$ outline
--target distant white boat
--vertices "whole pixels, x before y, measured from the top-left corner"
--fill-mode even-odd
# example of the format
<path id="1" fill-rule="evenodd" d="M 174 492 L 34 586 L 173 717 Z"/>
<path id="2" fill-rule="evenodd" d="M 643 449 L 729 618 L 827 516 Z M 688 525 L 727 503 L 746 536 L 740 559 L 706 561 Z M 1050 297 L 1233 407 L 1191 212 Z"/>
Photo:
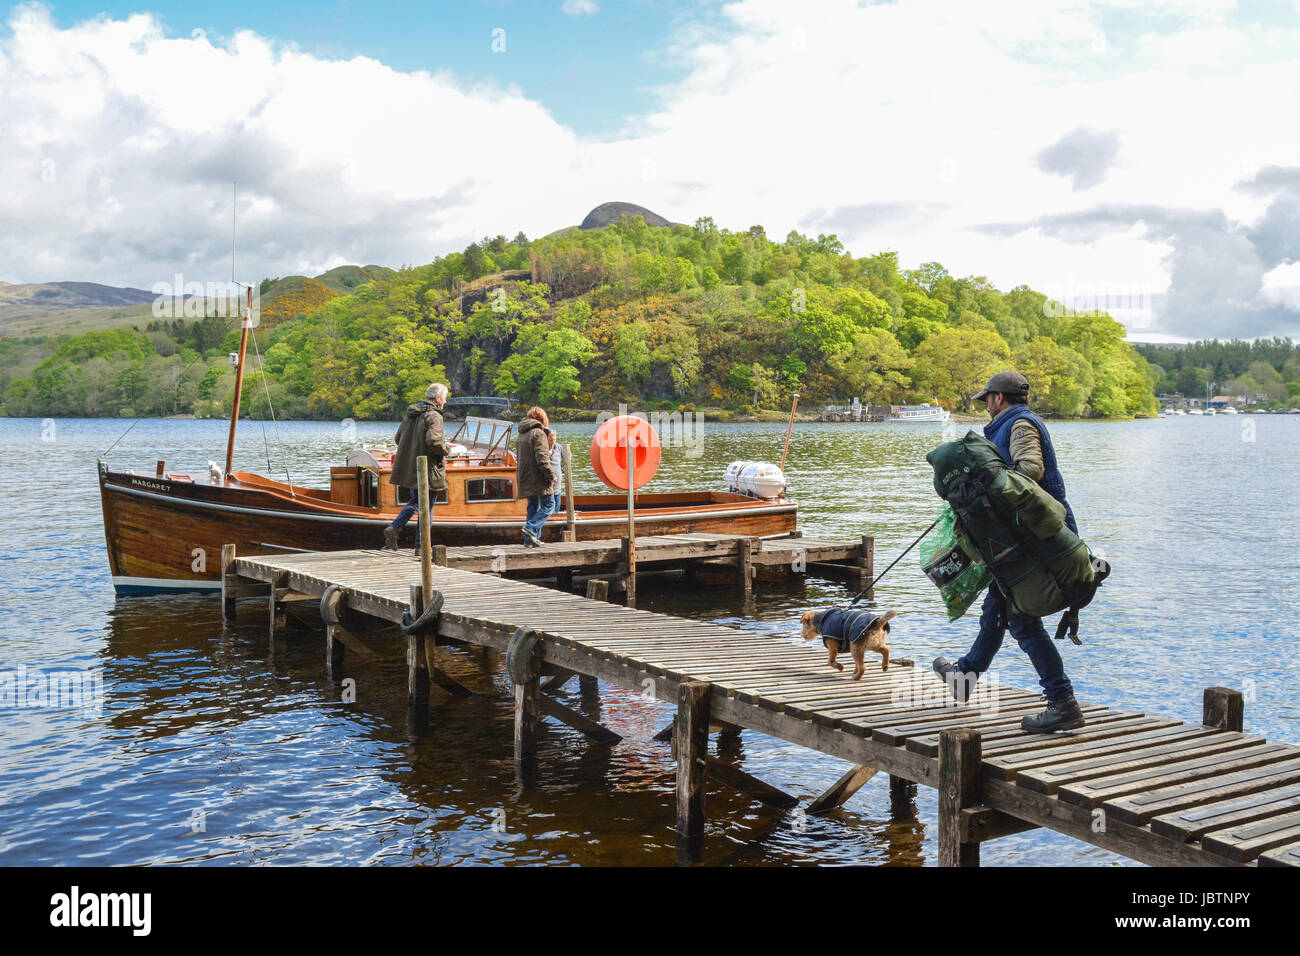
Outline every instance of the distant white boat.
<path id="1" fill-rule="evenodd" d="M 1229 415 L 1236 415 L 1240 413 L 1235 407 L 1231 406 L 1225 406 L 1221 411 L 1222 414 Z"/>
<path id="2" fill-rule="evenodd" d="M 1217 414 L 1216 409 L 1212 408 L 1208 408 L 1203 411 L 1206 416 L 1213 416 Z"/>
<path id="3" fill-rule="evenodd" d="M 1204 415 L 1204 411 L 1199 408 L 1193 408 L 1187 411 L 1189 415 L 1201 416 Z"/>
<path id="4" fill-rule="evenodd" d="M 1186 416 L 1187 413 L 1186 410 L 1180 408 L 1174 410 L 1173 414 L 1177 416 Z"/>
<path id="5" fill-rule="evenodd" d="M 932 406 L 927 403 L 919 406 L 900 406 L 898 413 L 887 416 L 884 420 L 889 423 L 932 422 L 942 423 L 949 421 L 950 413 L 946 410 L 937 406 Z"/>

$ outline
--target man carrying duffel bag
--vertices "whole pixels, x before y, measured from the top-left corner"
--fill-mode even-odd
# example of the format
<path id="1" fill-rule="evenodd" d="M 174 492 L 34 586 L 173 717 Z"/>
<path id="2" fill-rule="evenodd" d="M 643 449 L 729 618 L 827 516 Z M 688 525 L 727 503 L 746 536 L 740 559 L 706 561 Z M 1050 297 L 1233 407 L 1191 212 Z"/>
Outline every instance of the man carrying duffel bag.
<path id="1" fill-rule="evenodd" d="M 1035 667 L 1048 704 L 1043 712 L 1022 718 L 1021 729 L 1037 734 L 1082 727 L 1085 722 L 1057 648 L 1043 626 L 1042 617 L 1017 612 L 1007 592 L 996 582 L 990 587 L 983 603 L 978 635 L 967 653 L 954 662 L 942 657 L 936 658 L 932 667 L 946 681 L 957 700 L 966 700 L 979 676 L 988 670 L 1008 630 Z M 1065 488 L 1046 424 L 1028 409 L 1029 381 L 1014 370 L 997 373 L 973 399 L 984 401 L 992 419 L 983 432 L 1011 469 L 1035 481 L 1064 507 L 1064 524 L 1072 532 L 1077 532 L 1074 516 L 1065 498 Z M 1077 610 L 1070 610 L 1077 627 Z M 940 485 L 937 463 L 936 468 L 936 486 Z M 1056 522 L 1058 529 L 1062 522 L 1058 511 Z M 988 494 L 983 495 L 983 504 L 988 506 Z M 1033 564 L 1035 558 L 1026 558 L 1024 563 Z"/>

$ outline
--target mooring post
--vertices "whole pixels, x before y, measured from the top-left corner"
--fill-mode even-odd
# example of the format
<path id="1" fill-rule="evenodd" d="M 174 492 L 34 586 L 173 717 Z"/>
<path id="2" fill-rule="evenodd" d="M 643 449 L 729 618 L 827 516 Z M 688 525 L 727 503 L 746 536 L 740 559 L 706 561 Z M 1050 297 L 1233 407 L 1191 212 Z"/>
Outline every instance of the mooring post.
<path id="1" fill-rule="evenodd" d="M 978 842 L 963 842 L 962 827 L 962 810 L 980 803 L 982 786 L 980 768 L 982 747 L 980 732 L 967 728 L 940 731 L 938 797 L 938 834 L 939 850 L 938 865 L 948 867 L 978 867 L 980 863 L 980 846 Z"/>
<path id="2" fill-rule="evenodd" d="M 753 569 L 752 556 L 754 548 L 754 541 L 751 537 L 739 538 L 737 543 L 738 553 L 737 561 L 739 572 L 739 577 L 743 590 L 747 596 L 751 593 L 753 584 Z"/>
<path id="3" fill-rule="evenodd" d="M 1243 732 L 1244 722 L 1244 697 L 1240 691 L 1222 687 L 1214 687 L 1203 690 L 1203 710 L 1202 725 L 1226 731 Z"/>
<path id="4" fill-rule="evenodd" d="M 540 666 L 533 666 L 531 678 L 523 683 L 514 683 L 515 706 L 514 721 L 514 759 L 517 774 L 525 778 L 535 767 L 540 721 L 541 693 Z"/>
<path id="5" fill-rule="evenodd" d="M 428 461 L 427 456 L 418 456 L 417 461 L 417 471 L 421 576 L 423 595 L 421 610 L 432 600 L 433 587 L 432 578 L 432 556 L 431 525 L 429 505 Z"/>
<path id="6" fill-rule="evenodd" d="M 332 593 L 328 591 L 322 600 L 321 609 L 326 628 L 326 662 L 327 676 L 334 679 L 340 676 L 344 662 L 346 648 L 340 633 L 343 627 L 342 619 L 345 606 L 342 593 L 334 589 Z"/>
<path id="7" fill-rule="evenodd" d="M 711 702 L 711 685 L 704 682 L 687 681 L 679 685 L 677 714 L 674 726 L 674 748 L 677 761 L 676 792 L 676 829 L 679 839 L 696 845 L 702 839 L 705 819 L 705 790 L 707 775 L 707 755 Z"/>
<path id="8" fill-rule="evenodd" d="M 422 633 L 407 634 L 406 660 L 408 668 L 408 705 L 414 706 L 427 702 L 429 694 L 429 673 L 426 655 L 426 636 Z M 422 586 L 412 584 L 410 590 L 411 619 L 416 620 L 422 614 L 426 605 Z"/>
<path id="9" fill-rule="evenodd" d="M 889 788 L 891 808 L 897 805 L 906 806 L 908 802 L 915 798 L 917 791 L 917 784 L 907 778 L 889 775 Z"/>
<path id="10" fill-rule="evenodd" d="M 437 544 L 432 546 L 431 553 L 431 560 L 433 565 L 445 567 L 448 566 L 447 561 L 447 546 L 444 544 Z"/>
<path id="11" fill-rule="evenodd" d="M 859 582 L 860 586 L 864 581 L 869 584 L 874 580 L 874 538 L 869 535 L 863 535 L 861 539 L 861 547 L 858 560 L 859 574 Z M 873 599 L 874 594 L 870 592 L 865 596 L 869 600 Z"/>
<path id="12" fill-rule="evenodd" d="M 562 534 L 562 540 L 571 542 L 576 540 L 576 517 L 573 499 L 571 446 L 567 443 L 562 446 L 561 458 L 562 464 L 563 488 L 566 504 L 566 526 Z"/>
<path id="13" fill-rule="evenodd" d="M 586 596 L 588 600 L 603 601 L 608 601 L 610 584 L 607 580 L 593 578 L 586 581 Z M 598 691 L 598 682 L 596 677 L 584 674 L 579 677 L 580 692 L 585 701 L 595 697 Z"/>
<path id="14" fill-rule="evenodd" d="M 233 564 L 236 557 L 236 546 L 232 544 L 223 544 L 222 549 L 221 561 L 222 579 L 222 619 L 223 625 L 236 623 L 237 615 L 238 579 L 234 572 Z"/>
<path id="15" fill-rule="evenodd" d="M 268 630 L 269 638 L 273 641 L 278 631 L 283 630 L 286 625 L 286 613 L 284 603 L 279 600 L 280 592 L 284 590 L 284 586 L 287 581 L 288 573 L 282 572 L 274 575 L 270 583 L 269 596 L 269 613 Z"/>
<path id="16" fill-rule="evenodd" d="M 626 607 L 636 608 L 635 568 L 634 543 L 630 537 L 624 537 L 620 543 L 620 553 L 619 572 L 625 595 Z"/>

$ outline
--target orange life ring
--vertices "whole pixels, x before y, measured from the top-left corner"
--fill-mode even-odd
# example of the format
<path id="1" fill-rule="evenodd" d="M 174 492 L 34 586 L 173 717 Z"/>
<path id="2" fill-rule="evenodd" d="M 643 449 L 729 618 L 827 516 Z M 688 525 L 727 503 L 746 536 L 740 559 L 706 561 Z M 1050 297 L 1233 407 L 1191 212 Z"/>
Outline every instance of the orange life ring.
<path id="1" fill-rule="evenodd" d="M 634 488 L 640 488 L 654 476 L 661 459 L 661 445 L 656 433 L 646 420 L 633 416 L 625 415 L 607 419 L 597 430 L 591 443 L 591 459 L 593 468 L 598 478 L 609 487 L 620 490 L 628 490 L 628 444 L 634 448 Z"/>

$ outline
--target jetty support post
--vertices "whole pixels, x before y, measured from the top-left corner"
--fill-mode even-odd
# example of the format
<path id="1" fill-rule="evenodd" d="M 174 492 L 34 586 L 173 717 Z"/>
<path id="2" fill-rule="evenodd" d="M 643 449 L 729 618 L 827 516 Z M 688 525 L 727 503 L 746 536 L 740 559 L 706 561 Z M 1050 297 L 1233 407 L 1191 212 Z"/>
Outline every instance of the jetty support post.
<path id="1" fill-rule="evenodd" d="M 222 619 L 223 625 L 235 624 L 237 618 L 237 598 L 239 591 L 239 582 L 233 567 L 236 556 L 236 546 L 232 544 L 223 544 L 222 549 L 221 561 L 222 581 Z"/>
<path id="2" fill-rule="evenodd" d="M 752 594 L 754 569 L 753 557 L 754 551 L 761 548 L 761 542 L 753 538 L 745 537 L 737 540 L 737 563 L 740 582 L 745 596 L 748 597 Z"/>
<path id="3" fill-rule="evenodd" d="M 287 624 L 287 615 L 284 602 L 280 600 L 284 593 L 288 577 L 287 573 L 281 572 L 274 575 L 270 583 L 268 606 L 269 610 L 268 631 L 269 638 L 273 643 L 278 632 L 284 630 Z"/>
<path id="4" fill-rule="evenodd" d="M 572 465 L 571 446 L 567 443 L 562 446 L 561 456 L 563 479 L 563 489 L 566 505 L 566 526 L 562 534 L 562 540 L 570 542 L 576 541 L 576 518 L 573 498 Z"/>
<path id="5" fill-rule="evenodd" d="M 408 707 L 418 707 L 428 703 L 430 675 L 428 664 L 426 641 L 431 640 L 422 633 L 407 634 L 406 662 L 408 669 Z M 418 619 L 423 612 L 426 605 L 422 586 L 412 584 L 410 590 L 411 620 Z"/>
<path id="6" fill-rule="evenodd" d="M 1240 733 L 1244 731 L 1244 695 L 1239 691 L 1222 687 L 1214 687 L 1203 690 L 1203 711 L 1202 724 L 1207 727 Z"/>
<path id="7" fill-rule="evenodd" d="M 870 584 L 874 578 L 874 537 L 870 535 L 862 535 L 859 555 L 856 562 L 857 572 L 857 586 L 862 587 Z M 874 590 L 866 595 L 867 600 L 874 600 Z"/>
<path id="8" fill-rule="evenodd" d="M 428 466 L 427 456 L 418 456 L 417 467 L 421 576 L 423 599 L 420 610 L 432 600 L 433 589 L 432 576 L 432 553 Z"/>
<path id="9" fill-rule="evenodd" d="M 963 811 L 979 805 L 982 794 L 980 768 L 982 749 L 980 732 L 967 728 L 941 731 L 939 751 L 938 816 L 939 867 L 978 867 L 980 863 L 980 843 L 968 840 L 963 832 Z"/>
<path id="10" fill-rule="evenodd" d="M 332 679 L 337 679 L 341 674 L 345 659 L 345 646 L 341 633 L 344 629 L 343 616 L 346 605 L 340 592 L 335 590 L 322 596 L 321 607 L 322 617 L 326 626 L 326 665 L 327 675 Z"/>
<path id="11" fill-rule="evenodd" d="M 674 726 L 674 751 L 677 762 L 676 789 L 676 829 L 679 846 L 692 858 L 697 856 L 702 844 L 705 819 L 705 790 L 707 778 L 708 739 L 711 703 L 711 684 L 703 682 L 685 681 L 679 685 L 678 710 Z"/>
<path id="12" fill-rule="evenodd" d="M 586 581 L 586 596 L 588 600 L 603 601 L 608 601 L 610 585 L 607 580 L 593 578 Z M 582 674 L 579 678 L 579 686 L 584 705 L 591 702 L 598 702 L 598 679 L 591 675 Z"/>
<path id="13" fill-rule="evenodd" d="M 537 664 L 538 648 L 534 647 L 531 679 L 513 685 L 515 706 L 514 715 L 514 760 L 517 778 L 521 781 L 528 779 L 535 770 L 542 704 L 540 675 L 541 667 Z"/>

